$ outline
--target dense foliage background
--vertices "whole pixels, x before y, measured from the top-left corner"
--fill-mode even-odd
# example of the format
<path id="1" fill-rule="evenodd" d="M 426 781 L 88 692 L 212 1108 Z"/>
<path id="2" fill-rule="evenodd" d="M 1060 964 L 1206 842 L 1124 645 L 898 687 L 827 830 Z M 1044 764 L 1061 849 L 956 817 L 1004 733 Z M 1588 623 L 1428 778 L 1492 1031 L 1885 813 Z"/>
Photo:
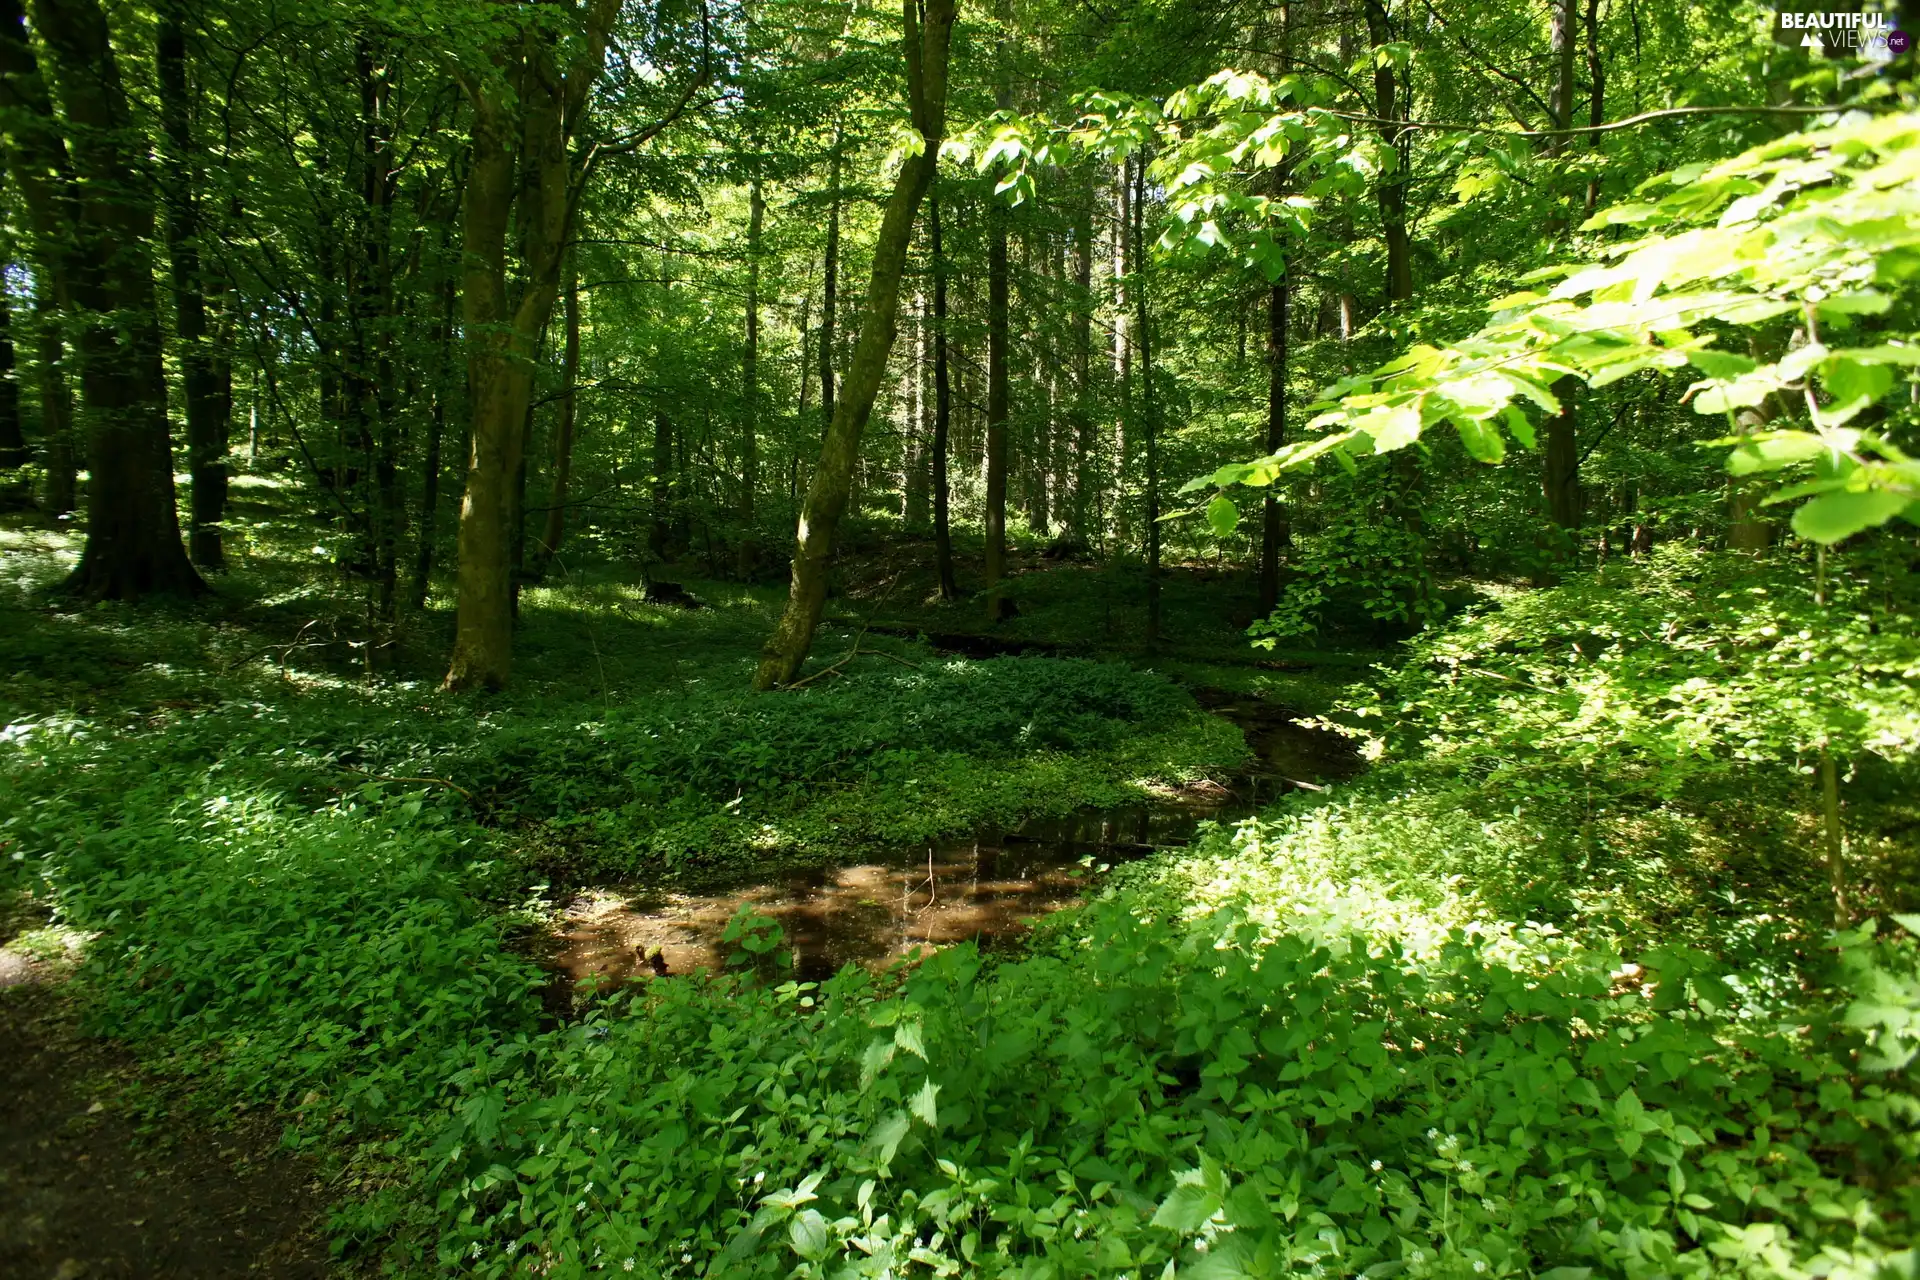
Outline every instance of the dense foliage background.
<path id="1" fill-rule="evenodd" d="M 1907 12 L 1872 5 L 1861 41 L 1802 36 L 1761 5 L 1441 1 L 846 1 L 0 2 L 0 855 L 0 940 L 37 973 L 76 953 L 75 1016 L 196 1091 L 180 1117 L 264 1108 L 330 1180 L 332 1245 L 343 1272 L 423 1275 L 1872 1277 L 1920 1274 L 1920 444 L 1920 131 Z M 727 927 L 728 973 L 569 991 L 535 961 L 571 892 L 724 889 L 1060 816 L 1224 795 L 1260 777 L 1284 797 L 1140 860 L 1088 859 L 1085 899 L 1008 944 L 799 982 L 779 923 L 745 911 Z M 1274 722 L 1341 735 L 1357 757 L 1336 782 L 1249 756 Z"/>

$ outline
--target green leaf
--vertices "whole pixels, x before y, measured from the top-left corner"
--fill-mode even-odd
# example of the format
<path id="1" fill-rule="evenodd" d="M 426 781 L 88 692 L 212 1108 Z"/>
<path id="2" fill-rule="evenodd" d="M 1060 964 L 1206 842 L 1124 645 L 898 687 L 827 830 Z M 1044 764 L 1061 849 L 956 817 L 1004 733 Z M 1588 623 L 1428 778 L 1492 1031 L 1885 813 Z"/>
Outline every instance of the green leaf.
<path id="1" fill-rule="evenodd" d="M 877 1149 L 881 1166 L 890 1164 L 911 1127 L 911 1120 L 904 1112 L 894 1111 L 879 1123 L 868 1136 L 867 1142 Z"/>
<path id="2" fill-rule="evenodd" d="M 1191 1234 L 1209 1220 L 1222 1206 L 1221 1198 L 1198 1183 L 1184 1183 L 1176 1187 L 1159 1207 L 1152 1220 L 1152 1224 L 1183 1234 Z"/>
<path id="3" fill-rule="evenodd" d="M 1355 424 L 1372 439 L 1376 454 L 1390 452 L 1411 444 L 1419 438 L 1421 427 L 1421 417 L 1417 408 L 1410 404 L 1389 408 L 1376 409 Z"/>
<path id="4" fill-rule="evenodd" d="M 1454 424 L 1468 453 L 1479 462 L 1497 464 L 1505 458 L 1505 444 L 1497 429 L 1485 422 L 1469 418 L 1454 420 Z"/>
<path id="5" fill-rule="evenodd" d="M 936 1099 L 941 1087 L 927 1080 L 909 1103 L 912 1114 L 932 1128 L 938 1128 L 938 1117 L 936 1107 Z"/>
<path id="6" fill-rule="evenodd" d="M 894 1042 L 899 1048 L 911 1053 L 925 1061 L 928 1057 L 921 1036 L 920 1023 L 903 1021 L 895 1027 Z"/>
<path id="7" fill-rule="evenodd" d="M 1239 509 L 1231 499 L 1222 494 L 1215 497 L 1208 505 L 1205 512 L 1208 523 L 1215 535 L 1224 538 L 1232 534 L 1237 527 L 1240 519 Z"/>
<path id="8" fill-rule="evenodd" d="M 831 1247 L 831 1234 L 827 1220 L 816 1210 L 809 1208 L 796 1215 L 789 1225 L 789 1242 L 798 1255 L 810 1261 L 819 1261 L 824 1258 Z"/>
<path id="9" fill-rule="evenodd" d="M 1776 471 L 1797 462 L 1807 461 L 1820 455 L 1828 446 L 1819 435 L 1807 432 L 1782 431 L 1744 438 L 1727 458 L 1726 468 L 1730 474 L 1737 476 Z"/>
<path id="10" fill-rule="evenodd" d="M 1810 500 L 1795 511 L 1790 524 L 1796 534 L 1818 544 L 1831 545 L 1868 528 L 1879 526 L 1902 512 L 1913 499 L 1899 492 L 1881 489 L 1860 491 L 1846 490 L 1831 492 Z"/>
<path id="11" fill-rule="evenodd" d="M 1821 380 L 1833 403 L 1822 407 L 1819 417 L 1820 425 L 1836 425 L 1846 422 L 1876 402 L 1893 388 L 1894 377 L 1893 370 L 1883 363 L 1866 363 L 1837 355 L 1824 362 L 1821 371 Z"/>

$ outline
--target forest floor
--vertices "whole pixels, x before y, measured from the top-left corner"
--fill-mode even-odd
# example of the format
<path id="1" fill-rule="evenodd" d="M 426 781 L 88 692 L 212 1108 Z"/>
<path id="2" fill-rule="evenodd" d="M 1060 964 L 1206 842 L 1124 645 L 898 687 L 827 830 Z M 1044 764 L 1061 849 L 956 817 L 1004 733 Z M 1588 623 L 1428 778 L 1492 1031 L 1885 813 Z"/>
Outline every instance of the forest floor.
<path id="1" fill-rule="evenodd" d="M 279 1125 L 265 1115 L 219 1124 L 183 1104 L 178 1085 L 155 1080 L 124 1047 L 82 1030 L 80 1006 L 68 987 L 75 951 L 57 931 L 22 928 L 39 922 L 11 909 L 0 913 L 0 1273 L 12 1280 L 223 1280 L 251 1277 L 302 1280 L 328 1275 L 328 1252 L 323 1232 L 326 1196 L 309 1162 L 279 1149 Z"/>
<path id="2" fill-rule="evenodd" d="M 853 545 L 804 689 L 754 696 L 746 683 L 781 590 L 676 574 L 700 607 L 654 604 L 630 566 L 591 563 L 523 594 L 510 690 L 454 699 L 435 692 L 450 617 L 443 601 L 370 650 L 352 582 L 310 563 L 313 530 L 292 516 L 191 609 L 63 608 L 42 592 L 75 551 L 67 533 L 0 526 L 0 889 L 30 904 L 0 974 L 77 976 L 0 991 L 11 1123 L 0 1166 L 23 1209 L 4 1218 L 0 1272 L 25 1275 L 321 1275 L 329 1265 L 406 1275 L 727 1274 L 747 1251 L 769 1275 L 827 1247 L 819 1232 L 896 1231 L 830 1245 L 877 1258 L 928 1238 L 958 1275 L 988 1246 L 925 1217 L 960 1188 L 945 1152 L 973 1143 L 990 1177 L 965 1188 L 1003 1258 L 1057 1257 L 1060 1275 L 1186 1272 L 1207 1241 L 1167 1227 L 1197 1157 L 1248 1186 L 1291 1160 L 1306 1257 L 1332 1233 L 1360 1272 L 1450 1251 L 1440 1278 L 1607 1266 L 1607 1241 L 1565 1229 L 1554 1188 L 1577 1173 L 1611 1233 L 1659 1222 L 1669 1252 L 1755 1229 L 1755 1179 L 1797 1203 L 1789 1247 L 1878 1259 L 1920 1218 L 1909 1142 L 1878 1100 L 1907 1086 L 1860 1063 L 1848 974 L 1905 981 L 1911 949 L 1853 936 L 1837 969 L 1813 786 L 1797 768 L 1712 750 L 1661 760 L 1606 725 L 1558 736 L 1582 712 L 1668 724 L 1672 689 L 1725 674 L 1762 608 L 1799 634 L 1805 593 L 1793 570 L 1687 552 L 1530 594 L 1487 587 L 1484 608 L 1395 648 L 1370 635 L 1270 652 L 1245 645 L 1246 576 L 1189 564 L 1165 577 L 1165 641 L 1146 643 L 1138 570 L 1017 557 L 1016 618 L 989 630 L 977 601 L 939 602 L 918 545 Z M 1916 908 L 1913 768 L 1861 752 L 1844 778 L 1853 893 L 1862 915 Z M 630 973 L 652 952 L 676 975 L 688 963 L 658 926 L 698 916 L 718 979 L 563 992 L 536 961 L 554 934 L 622 912 L 604 934 Z M 1219 795 L 1258 769 L 1314 784 L 1216 811 L 1238 819 L 1167 840 L 1152 815 Z M 1509 1145 L 1508 1074 L 1550 1065 L 1570 1090 Z M 1680 1204 L 1633 1159 L 1656 1130 L 1710 1135 L 1711 1160 L 1660 1145 L 1690 1187 Z M 807 933 L 829 908 L 901 936 L 806 961 Z M 1021 947 L 968 945 L 1009 904 L 1029 881 L 1044 915 Z M 1071 1240 L 997 1195 L 1043 1203 L 1076 1179 L 1087 1187 Z M 1497 1166 L 1472 1217 L 1457 1216 L 1452 1177 Z M 1219 1150 L 1239 1097 L 1277 1109 Z M 811 884 L 795 911 L 738 887 Z M 836 965 L 932 943 L 917 966 Z M 1292 1145 L 1297 1125 L 1335 1126 L 1348 1146 Z M 1310 737 L 1336 723 L 1371 767 Z M 1602 640 L 1610 698 L 1582 686 Z M 1769 1131 L 1812 1134 L 1786 1165 Z M 991 1042 L 975 1034 L 982 1006 L 1006 1011 Z M 1275 1002 L 1262 983 L 1317 995 Z M 1254 1213 L 1242 1238 L 1281 1228 Z"/>

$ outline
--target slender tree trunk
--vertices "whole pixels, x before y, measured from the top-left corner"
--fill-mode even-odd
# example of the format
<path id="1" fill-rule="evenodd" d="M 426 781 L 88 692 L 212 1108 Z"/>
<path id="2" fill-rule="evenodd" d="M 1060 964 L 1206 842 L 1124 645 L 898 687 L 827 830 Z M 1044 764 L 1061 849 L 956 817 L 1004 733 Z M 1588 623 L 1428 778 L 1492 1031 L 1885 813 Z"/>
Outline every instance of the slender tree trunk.
<path id="1" fill-rule="evenodd" d="M 1277 452 L 1287 443 L 1288 388 L 1290 341 L 1290 275 L 1283 275 L 1269 290 L 1268 358 L 1269 362 L 1269 388 L 1265 448 L 1269 454 Z M 1270 484 L 1263 497 L 1259 609 L 1263 617 L 1271 613 L 1278 603 L 1280 562 L 1290 543 L 1290 524 L 1284 503 Z"/>
<path id="2" fill-rule="evenodd" d="M 1585 15 L 1586 61 L 1590 87 L 1589 110 L 1589 125 L 1596 130 L 1605 122 L 1605 101 L 1604 96 L 1606 72 L 1599 45 L 1599 0 L 1587 0 Z M 1600 192 L 1600 182 L 1597 174 L 1588 180 L 1584 204 L 1584 214 L 1589 219 L 1595 214 Z M 1597 152 L 1601 145 L 1601 134 L 1589 134 L 1589 147 Z"/>
<path id="3" fill-rule="evenodd" d="M 932 443 L 932 496 L 936 563 L 942 599 L 950 601 L 960 598 L 954 571 L 950 525 L 949 459 L 952 407 L 949 366 L 947 268 L 944 252 L 939 198 L 937 188 L 928 199 L 933 273 L 934 409 Z"/>
<path id="4" fill-rule="evenodd" d="M 87 540 L 82 559 L 66 585 L 84 598 L 130 600 L 153 594 L 193 595 L 206 589 L 182 546 L 174 487 L 159 320 L 150 252 L 154 222 L 150 183 L 123 148 L 137 133 L 102 12 L 96 0 L 34 0 L 34 27 L 51 55 L 55 90 L 72 137 L 75 201 L 42 211 L 34 222 L 64 231 L 64 246 L 49 253 L 65 257 L 78 322 L 83 411 L 87 422 L 89 475 Z M 0 0 L 0 66 L 10 83 L 9 96 L 40 97 L 29 108 L 45 106 L 17 0 Z M 50 110 L 35 120 L 14 125 L 14 138 L 52 131 Z M 30 201 L 58 183 L 22 182 Z M 38 177 L 56 173 L 52 164 L 42 163 Z"/>
<path id="5" fill-rule="evenodd" d="M 190 478 L 189 551 L 194 564 L 216 571 L 225 567 L 221 525 L 226 507 L 228 423 L 224 419 L 208 332 L 200 242 L 199 154 L 192 138 L 184 5 L 178 0 L 164 0 L 156 9 L 156 78 L 165 146 L 161 186 L 166 210 L 165 231 L 170 257 L 175 320 L 185 405 Z"/>
<path id="6" fill-rule="evenodd" d="M 15 348 L 12 336 L 11 307 L 4 289 L 0 289 L 0 472 L 16 472 L 26 465 L 29 455 L 21 421 L 19 389 L 15 376 Z"/>
<path id="7" fill-rule="evenodd" d="M 671 477 L 673 473 L 673 434 L 671 422 L 664 409 L 656 409 L 654 416 L 654 428 L 651 453 L 652 469 L 650 496 L 651 505 L 648 547 L 651 557 L 657 562 L 667 560 L 670 544 Z"/>
<path id="8" fill-rule="evenodd" d="M 835 535 L 848 501 L 861 438 L 879 389 L 896 332 L 900 285 L 910 244 L 915 213 L 934 177 L 945 126 L 948 57 L 956 0 L 903 0 L 908 91 L 912 119 L 924 145 L 903 162 L 884 212 L 875 248 L 865 313 L 843 395 L 839 398 L 799 523 L 788 606 L 764 648 L 753 685 L 763 690 L 791 682 L 804 664 L 824 603 Z"/>
<path id="9" fill-rule="evenodd" d="M 1146 157 L 1143 153 L 1136 161 L 1133 197 L 1134 299 L 1141 372 L 1141 417 L 1146 469 L 1145 515 L 1147 566 L 1147 613 L 1146 640 L 1151 645 L 1159 640 L 1161 625 L 1161 544 L 1157 407 L 1153 382 L 1152 344 L 1150 331 L 1144 209 Z"/>
<path id="10" fill-rule="evenodd" d="M 1007 423 L 1009 413 L 1008 344 L 1009 304 L 1008 210 L 1003 201 L 994 197 L 989 205 L 988 300 L 987 328 L 988 348 L 988 384 L 984 495 L 985 569 L 984 595 L 988 620 L 993 623 L 1007 616 L 1007 603 L 1000 592 L 1006 565 L 1006 511 L 1008 454 Z M 1004 87 L 998 96 L 1001 109 L 1010 101 Z"/>
<path id="11" fill-rule="evenodd" d="M 1112 260 L 1114 311 L 1112 343 L 1112 370 L 1120 405 L 1114 428 L 1113 488 L 1115 503 L 1114 532 L 1123 547 L 1131 540 L 1124 480 L 1128 470 L 1128 436 L 1133 427 L 1133 404 L 1131 396 L 1132 343 L 1129 338 L 1130 304 L 1128 268 L 1131 255 L 1129 244 L 1131 233 L 1131 184 L 1127 161 L 1120 161 L 1115 184 L 1115 209 Z"/>
<path id="12" fill-rule="evenodd" d="M 1407 162 L 1406 137 L 1402 124 L 1399 77 L 1393 62 L 1384 53 L 1393 38 L 1386 0 L 1364 0 L 1363 8 L 1371 44 L 1375 51 L 1374 67 L 1375 117 L 1386 122 L 1377 126 L 1380 137 L 1393 156 L 1395 165 L 1393 173 L 1376 182 L 1376 194 L 1388 259 L 1387 292 L 1390 302 L 1403 301 L 1412 297 L 1411 243 L 1407 225 Z"/>
<path id="13" fill-rule="evenodd" d="M 747 253 L 748 261 L 745 344 L 743 355 L 743 421 L 741 489 L 738 515 L 741 527 L 737 570 L 742 579 L 751 579 L 758 554 L 754 531 L 756 486 L 758 482 L 759 347 L 760 335 L 759 299 L 761 242 L 766 204 L 758 178 L 751 183 Z"/>
<path id="14" fill-rule="evenodd" d="M 831 151 L 829 174 L 829 213 L 823 265 L 822 312 L 818 358 L 823 420 L 827 428 L 831 428 L 835 412 L 835 368 L 842 170 L 843 166 L 842 141 L 836 128 Z"/>
<path id="15" fill-rule="evenodd" d="M 47 515 L 58 516 L 72 512 L 76 505 L 76 469 L 71 395 L 65 374 L 65 346 L 56 303 L 45 295 L 50 286 L 41 280 L 35 303 L 37 356 L 36 371 L 41 411 L 41 448 L 46 477 L 42 509 Z"/>
<path id="16" fill-rule="evenodd" d="M 580 359 L 580 305 L 577 267 L 572 264 L 571 255 L 562 297 L 564 321 L 562 372 L 563 383 L 553 444 L 552 485 L 541 539 L 538 576 L 544 578 L 564 539 L 577 423 L 577 389 Z"/>
<path id="17" fill-rule="evenodd" d="M 417 534 L 418 542 L 409 593 L 410 606 L 416 610 L 424 609 L 429 592 L 435 549 L 442 448 L 451 380 L 451 340 L 454 311 L 458 295 L 457 282 L 450 274 L 442 287 L 442 313 L 434 335 L 439 349 L 438 366 L 428 426 Z"/>
<path id="18" fill-rule="evenodd" d="M 1070 508 L 1072 534 L 1083 540 L 1090 540 L 1089 521 L 1093 472 L 1094 441 L 1090 375 L 1092 339 L 1093 191 L 1089 184 L 1079 200 L 1074 227 L 1074 279 L 1072 359 L 1073 399 L 1072 419 L 1074 432 L 1073 494 Z"/>

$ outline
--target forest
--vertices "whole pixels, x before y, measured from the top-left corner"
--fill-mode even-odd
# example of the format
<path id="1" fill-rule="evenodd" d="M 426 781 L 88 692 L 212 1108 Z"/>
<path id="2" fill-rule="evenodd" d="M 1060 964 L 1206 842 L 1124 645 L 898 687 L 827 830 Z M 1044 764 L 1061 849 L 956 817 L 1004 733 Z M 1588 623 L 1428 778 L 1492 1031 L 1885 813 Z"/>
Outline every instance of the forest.
<path id="1" fill-rule="evenodd" d="M 1908 3 L 1603 0 L 0 0 L 0 1276 L 12 1277 L 828 1277 L 1920 1280 L 1920 101 Z"/>

